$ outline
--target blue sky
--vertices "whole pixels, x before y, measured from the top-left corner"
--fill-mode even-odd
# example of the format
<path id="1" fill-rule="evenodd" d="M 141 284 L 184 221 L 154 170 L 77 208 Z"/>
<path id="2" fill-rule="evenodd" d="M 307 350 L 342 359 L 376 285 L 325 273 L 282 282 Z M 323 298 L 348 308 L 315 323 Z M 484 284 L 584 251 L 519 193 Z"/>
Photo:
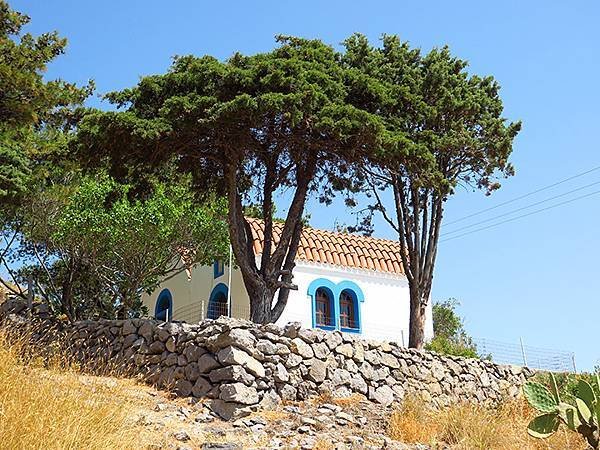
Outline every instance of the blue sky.
<path id="1" fill-rule="evenodd" d="M 416 2 L 384 1 L 357 2 L 345 1 L 233 1 L 225 2 L 128 0 L 66 1 L 13 0 L 10 5 L 33 16 L 29 31 L 36 33 L 55 29 L 70 40 L 67 53 L 51 65 L 48 75 L 82 83 L 93 77 L 100 93 L 131 86 L 143 75 L 165 72 L 174 54 L 210 54 L 223 59 L 238 51 L 249 54 L 273 48 L 275 35 L 281 33 L 321 39 L 335 46 L 353 32 L 362 32 L 375 42 L 383 33 L 396 34 L 425 51 L 448 43 L 455 55 L 470 61 L 470 72 L 495 76 L 501 84 L 506 118 L 523 120 L 523 130 L 515 143 L 513 159 L 518 175 L 505 181 L 502 189 L 489 198 L 478 192 L 461 191 L 447 204 L 446 217 L 449 222 L 600 165 L 598 146 L 600 91 L 600 3 L 594 1 Z M 600 195 L 593 196 L 493 228 L 441 243 L 433 290 L 433 299 L 458 298 L 468 331 L 475 336 L 517 343 L 520 337 L 529 345 L 575 351 L 579 368 L 590 369 L 600 362 L 600 352 L 596 337 L 600 312 L 597 260 Z M 600 180 L 600 169 L 556 187 L 445 229 L 449 231 Z M 325 211 L 312 202 L 312 225 L 324 228 L 352 220 L 339 204 Z M 394 238 L 392 231 L 379 222 L 375 232 L 377 236 Z M 597 185 L 562 198 L 561 202 L 600 189 Z"/>

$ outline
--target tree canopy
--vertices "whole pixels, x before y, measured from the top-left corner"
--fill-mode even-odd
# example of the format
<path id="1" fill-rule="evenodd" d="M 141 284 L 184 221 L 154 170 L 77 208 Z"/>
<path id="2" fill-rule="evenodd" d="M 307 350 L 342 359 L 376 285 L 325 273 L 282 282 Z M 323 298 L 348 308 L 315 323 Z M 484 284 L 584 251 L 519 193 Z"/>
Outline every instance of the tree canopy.
<path id="1" fill-rule="evenodd" d="M 272 322 L 280 316 L 287 302 L 289 289 L 297 289 L 292 280 L 292 271 L 302 228 L 302 216 L 307 196 L 315 194 L 323 201 L 328 201 L 352 163 L 363 159 L 376 147 L 380 126 L 378 118 L 351 104 L 347 71 L 341 66 L 339 54 L 321 41 L 279 36 L 279 46 L 271 52 L 248 56 L 237 54 L 223 62 L 211 57 L 178 56 L 167 74 L 144 77 L 136 87 L 107 95 L 108 99 L 122 109 L 116 112 L 90 111 L 81 122 L 73 147 L 81 159 L 91 165 L 108 164 L 114 176 L 144 178 L 154 167 L 159 171 L 164 164 L 174 164 L 182 172 L 192 174 L 196 192 L 223 192 L 227 198 L 229 228 L 231 243 L 251 301 L 251 319 L 257 322 Z M 244 206 L 257 205 L 264 224 L 264 250 L 257 264 L 252 245 L 252 232 L 244 216 Z M 273 232 L 274 196 L 283 189 L 289 193 L 290 201 L 281 235 L 275 239 Z"/>
<path id="2" fill-rule="evenodd" d="M 503 116 L 503 105 L 499 93 L 499 85 L 492 76 L 482 77 L 466 72 L 467 62 L 453 56 L 447 47 L 435 48 L 425 55 L 394 36 L 384 36 L 382 47 L 372 46 L 364 36 L 356 35 L 345 41 L 346 50 L 343 59 L 353 77 L 353 98 L 356 106 L 378 116 L 383 126 L 382 143 L 367 163 L 357 167 L 367 181 L 367 190 L 373 201 L 368 211 L 379 212 L 398 234 L 404 271 L 409 283 L 411 302 L 409 346 L 420 348 L 424 345 L 425 312 L 429 299 L 445 202 L 458 186 L 482 189 L 488 194 L 500 187 L 499 177 L 512 175 L 514 170 L 508 159 L 512 151 L 513 142 L 521 127 L 520 122 L 509 122 Z M 371 214 L 366 214 L 363 224 L 369 230 Z M 390 196 L 394 209 L 387 208 L 386 195 Z"/>
<path id="3" fill-rule="evenodd" d="M 66 41 L 55 32 L 51 32 L 35 37 L 28 33 L 22 33 L 22 29 L 30 20 L 28 16 L 12 10 L 6 1 L 0 0 L 0 205 L 4 206 L 15 202 L 26 190 L 29 182 L 32 166 L 41 152 L 52 148 L 56 145 L 54 129 L 67 126 L 73 118 L 75 110 L 91 92 L 92 85 L 82 88 L 61 80 L 45 81 L 43 77 L 47 64 L 64 52 Z"/>

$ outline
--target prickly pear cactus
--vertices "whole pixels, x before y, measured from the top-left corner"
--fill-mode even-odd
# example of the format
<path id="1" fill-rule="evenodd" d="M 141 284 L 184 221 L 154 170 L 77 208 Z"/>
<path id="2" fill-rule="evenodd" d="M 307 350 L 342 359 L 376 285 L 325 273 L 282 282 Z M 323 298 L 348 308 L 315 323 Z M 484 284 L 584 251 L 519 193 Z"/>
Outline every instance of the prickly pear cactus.
<path id="1" fill-rule="evenodd" d="M 561 402 L 554 374 L 550 374 L 551 381 L 550 390 L 540 383 L 534 382 L 527 382 L 523 388 L 524 394 L 530 405 L 542 413 L 531 421 L 528 426 L 528 433 L 532 436 L 538 438 L 546 438 L 552 435 L 558 428 L 562 421 L 568 428 L 581 434 L 593 449 L 600 449 L 600 399 L 590 384 L 583 380 L 579 380 L 575 405 Z M 595 377 L 600 389 L 600 373 Z"/>

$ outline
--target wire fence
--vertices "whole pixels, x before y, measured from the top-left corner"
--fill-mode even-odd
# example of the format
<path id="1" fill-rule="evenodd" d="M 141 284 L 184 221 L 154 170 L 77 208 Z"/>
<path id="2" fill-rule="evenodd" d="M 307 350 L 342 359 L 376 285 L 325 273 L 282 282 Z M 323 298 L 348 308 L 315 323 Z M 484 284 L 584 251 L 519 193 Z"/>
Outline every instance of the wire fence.
<path id="1" fill-rule="evenodd" d="M 477 338 L 473 340 L 477 347 L 478 354 L 482 357 L 491 357 L 491 361 L 501 364 L 508 364 L 524 366 L 534 369 L 558 372 L 576 372 L 575 358 L 575 354 L 571 352 L 525 345 L 521 339 L 518 343 L 509 343 L 483 338 Z"/>

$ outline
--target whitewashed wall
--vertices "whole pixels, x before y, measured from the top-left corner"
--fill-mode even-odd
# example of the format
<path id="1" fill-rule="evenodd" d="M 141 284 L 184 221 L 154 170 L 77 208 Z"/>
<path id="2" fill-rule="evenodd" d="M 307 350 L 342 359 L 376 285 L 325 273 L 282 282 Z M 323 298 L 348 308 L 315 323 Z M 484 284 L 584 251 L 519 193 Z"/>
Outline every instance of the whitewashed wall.
<path id="1" fill-rule="evenodd" d="M 300 261 L 294 271 L 294 281 L 298 286 L 298 290 L 290 292 L 288 304 L 277 324 L 282 325 L 291 321 L 300 321 L 303 327 L 313 327 L 312 302 L 308 292 L 309 285 L 316 279 L 325 278 L 336 284 L 346 280 L 356 283 L 361 289 L 364 295 L 364 302 L 360 303 L 360 316 L 363 338 L 395 341 L 403 345 L 408 343 L 409 309 L 409 291 L 406 277 L 399 275 L 306 262 Z M 211 292 L 218 283 L 228 284 L 229 275 L 227 265 L 222 276 L 214 280 L 213 266 L 198 266 L 192 272 L 191 281 L 184 272 L 165 282 L 151 294 L 143 297 L 144 304 L 148 307 L 150 315 L 154 314 L 155 303 L 161 291 L 167 287 L 170 291 L 173 299 L 175 320 L 198 321 L 205 317 Z M 231 275 L 231 311 L 234 318 L 249 318 L 249 299 L 244 287 L 240 271 L 234 268 Z M 426 339 L 433 338 L 433 327 L 430 304 L 427 310 Z"/>

